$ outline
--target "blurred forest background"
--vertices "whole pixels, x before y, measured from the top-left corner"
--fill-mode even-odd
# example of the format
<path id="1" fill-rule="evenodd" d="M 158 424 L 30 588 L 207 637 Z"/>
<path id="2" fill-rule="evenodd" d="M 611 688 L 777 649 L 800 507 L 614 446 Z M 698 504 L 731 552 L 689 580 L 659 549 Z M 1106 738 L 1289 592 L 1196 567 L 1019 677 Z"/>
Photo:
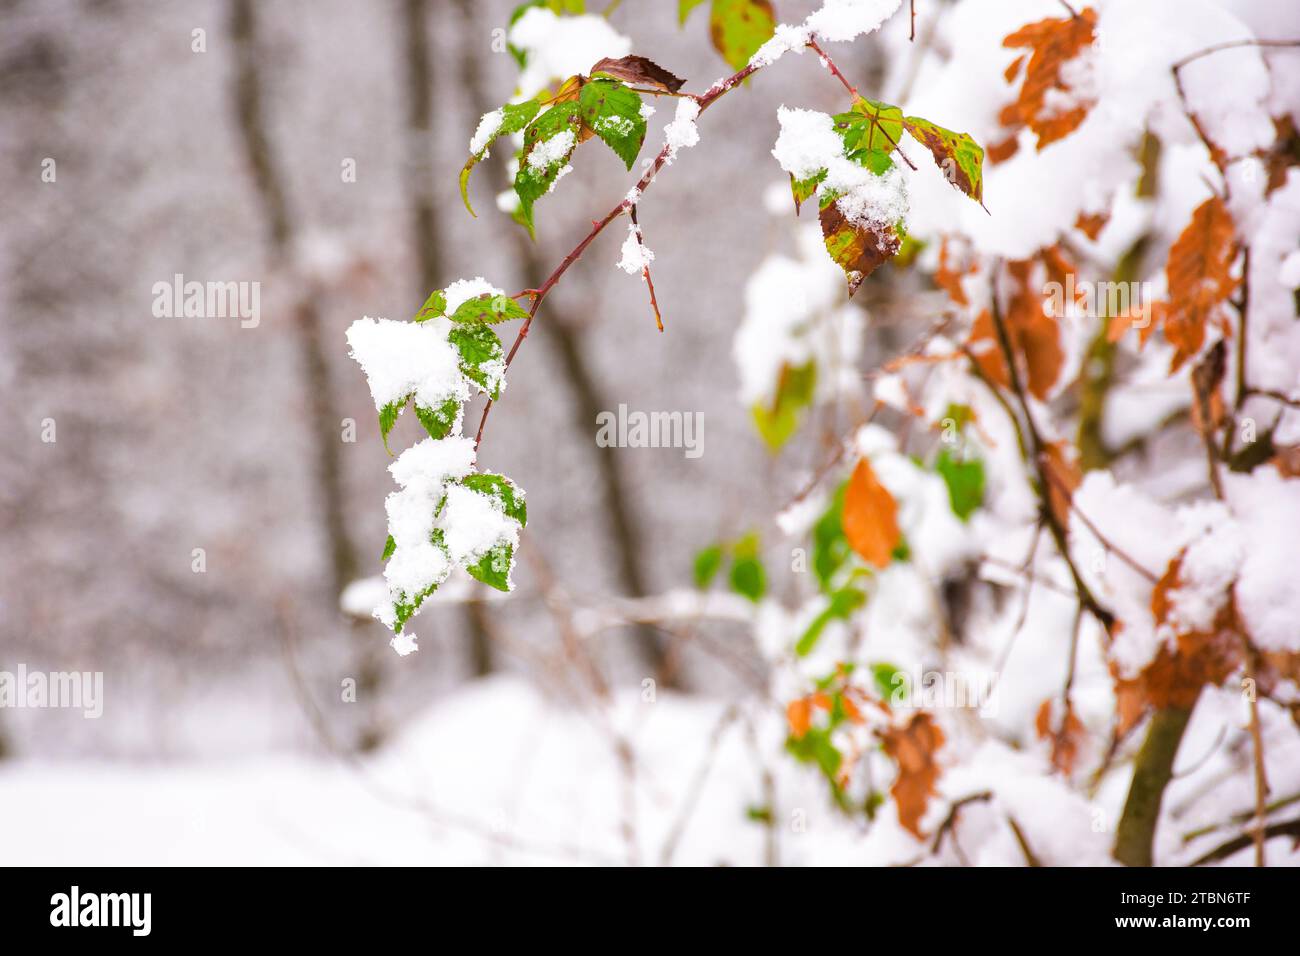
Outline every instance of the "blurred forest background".
<path id="1" fill-rule="evenodd" d="M 539 574 L 563 591 L 627 596 L 689 584 L 693 552 L 779 509 L 826 454 L 821 440 L 838 434 L 835 421 L 804 431 L 775 466 L 739 400 L 730 349 L 747 275 L 765 254 L 790 243 L 790 228 L 764 211 L 763 192 L 785 178 L 769 154 L 781 102 L 834 110 L 841 94 L 812 57 L 796 58 L 708 117 L 702 146 L 683 157 L 641 209 L 667 331 L 656 332 L 640 280 L 614 268 L 623 231 L 603 235 L 547 302 L 485 438 L 481 460 L 529 490 L 531 510 L 515 592 L 506 600 L 431 605 L 419 619 L 420 653 L 399 661 L 381 625 L 340 612 L 338 593 L 351 580 L 379 573 L 389 474 L 365 380 L 345 351 L 344 329 L 361 314 L 408 319 L 431 290 L 477 274 L 512 289 L 535 285 L 633 180 L 610 153 L 591 150 L 563 198 L 544 209 L 535 245 L 491 201 L 505 179 L 499 155 L 475 178 L 477 220 L 460 206 L 456 178 L 479 115 L 510 98 L 517 68 L 495 41 L 514 4 L 463 0 L 131 2 L 124 0 L 3 0 L 0 4 L 0 302 L 0 401 L 8 425 L 0 470 L 0 666 L 105 672 L 105 712 L 98 722 L 63 711 L 0 711 L 0 734 L 6 755 L 149 761 L 322 748 L 369 749 L 446 691 L 491 671 L 540 671 L 562 638 L 541 597 Z M 716 691 L 743 677 L 751 638 L 722 626 L 710 654 L 655 632 L 615 631 L 597 650 L 618 683 L 656 676 L 687 689 Z M 612 24 L 696 90 L 726 72 L 701 21 L 679 29 L 673 2 L 632 2 L 611 13 Z M 597 411 L 630 408 L 704 413 L 704 455 L 688 460 L 679 449 L 599 449 L 594 442 Z M 242 329 L 237 318 L 155 318 L 153 285 L 180 273 L 189 281 L 260 282 L 261 324 Z M 854 300 L 871 310 L 867 363 L 908 339 L 897 278 L 883 273 Z M 864 89 L 882 75 L 871 37 L 838 55 Z M 340 683 L 351 676 L 360 685 L 356 704 L 340 701 Z M 814 4 L 784 3 L 781 16 L 794 20 Z M 653 117 L 648 150 L 671 109 Z M 46 419 L 53 419 L 58 440 L 41 440 Z M 356 441 L 344 441 L 345 419 L 356 420 Z M 47 158 L 55 160 L 56 181 L 42 181 Z"/>

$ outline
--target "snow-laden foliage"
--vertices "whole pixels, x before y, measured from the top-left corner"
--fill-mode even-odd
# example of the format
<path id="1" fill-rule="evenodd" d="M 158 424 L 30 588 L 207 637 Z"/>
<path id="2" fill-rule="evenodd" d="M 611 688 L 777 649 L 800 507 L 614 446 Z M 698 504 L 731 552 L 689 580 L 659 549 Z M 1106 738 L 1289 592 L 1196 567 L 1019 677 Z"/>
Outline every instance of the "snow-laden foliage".
<path id="1" fill-rule="evenodd" d="M 495 288 L 459 284 L 432 296 L 415 324 L 358 322 L 349 339 L 369 378 L 385 435 L 409 400 L 431 435 L 393 464 L 386 620 L 398 630 L 454 564 L 503 587 L 523 523 L 521 494 L 505 479 L 473 473 L 475 447 L 461 436 L 460 408 L 473 385 L 496 398 L 503 383 L 500 341 L 475 339 L 473 363 L 457 335 L 490 333 L 487 322 L 522 318 L 516 348 L 551 290 L 611 222 L 630 217 L 617 266 L 643 278 L 656 321 L 661 319 L 638 210 L 658 174 L 700 139 L 703 113 L 789 54 L 811 50 L 844 101 L 836 114 L 789 102 L 775 110 L 771 156 L 790 188 L 768 208 L 788 216 L 813 203 L 819 226 L 793 226 L 794 255 L 768 253 L 748 280 L 733 343 L 741 402 L 773 453 L 820 423 L 825 456 L 774 521 L 791 554 L 789 587 L 780 588 L 757 529 L 707 544 L 695 558 L 695 585 L 706 592 L 722 579 L 734 598 L 722 616 L 747 625 L 764 667 L 764 697 L 780 702 L 783 750 L 824 782 L 828 804 L 868 829 L 863 852 L 871 862 L 1072 862 L 1186 856 L 1165 815 L 1147 812 L 1174 794 L 1200 818 L 1237 816 L 1262 860 L 1269 834 L 1266 777 L 1296 788 L 1294 716 L 1300 707 L 1300 592 L 1289 584 L 1300 558 L 1300 258 L 1299 52 L 1277 19 L 1229 2 L 957 3 L 903 18 L 899 0 L 829 0 L 797 24 L 779 24 L 766 2 L 713 2 L 709 37 L 734 71 L 697 94 L 596 17 L 544 1 L 521 7 L 509 35 L 523 71 L 515 101 L 484 115 L 472 137 L 460 188 L 499 137 L 514 136 L 512 216 L 532 234 L 536 203 L 555 191 L 582 145 L 597 138 L 633 171 L 649 132 L 647 96 L 678 99 L 657 155 L 642 162 L 635 185 L 558 263 L 525 310 Z M 1240 778 L 1220 802 L 1169 779 L 1184 739 L 1205 742 L 1207 714 L 1234 725 L 1235 755 L 1206 762 Z M 881 341 L 861 304 L 877 284 L 918 302 L 917 336 L 866 368 L 864 343 Z M 879 90 L 864 96 L 827 48 L 879 32 L 888 67 Z M 751 719 L 770 728 L 775 715 L 757 701 Z M 691 604 L 673 598 L 658 609 L 670 619 Z M 702 594 L 691 613 L 720 608 Z M 577 633 L 601 615 L 567 620 Z M 684 25 L 698 2 L 680 4 Z"/>
<path id="2" fill-rule="evenodd" d="M 434 292 L 412 322 L 365 318 L 354 322 L 346 334 L 352 355 L 366 373 L 385 444 L 399 416 L 410 403 L 429 437 L 405 450 L 388 469 L 401 490 L 391 493 L 386 501 L 389 535 L 383 551 L 388 598 L 374 610 L 375 616 L 396 633 L 392 645 L 403 656 L 417 649 L 414 636 L 404 626 L 456 567 L 501 591 L 511 590 L 514 555 L 526 517 L 523 491 L 503 476 L 475 471 L 475 441 L 462 435 L 464 404 L 476 390 L 496 400 L 504 387 L 505 362 L 501 342 L 489 324 L 525 314 L 515 301 L 480 277 L 452 283 L 446 290 Z"/>

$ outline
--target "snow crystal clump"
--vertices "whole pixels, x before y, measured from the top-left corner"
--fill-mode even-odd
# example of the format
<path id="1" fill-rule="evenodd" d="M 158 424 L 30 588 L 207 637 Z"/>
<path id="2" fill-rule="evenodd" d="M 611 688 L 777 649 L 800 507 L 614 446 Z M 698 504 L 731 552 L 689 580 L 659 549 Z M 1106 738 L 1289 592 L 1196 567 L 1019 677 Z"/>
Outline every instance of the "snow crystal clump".
<path id="1" fill-rule="evenodd" d="M 480 276 L 473 279 L 458 280 L 447 287 L 445 294 L 447 299 L 446 314 L 451 315 L 465 302 L 485 294 L 496 295 L 504 295 L 503 290 L 493 285 Z"/>
<path id="2" fill-rule="evenodd" d="M 531 169 L 544 170 L 562 160 L 574 147 L 576 139 L 575 134 L 572 129 L 567 129 L 538 144 L 528 153 L 527 164 Z"/>
<path id="3" fill-rule="evenodd" d="M 814 38 L 826 41 L 847 42 L 877 30 L 881 24 L 898 10 L 902 0 L 826 0 L 822 7 L 808 16 L 802 25 L 796 26 L 781 24 L 776 27 L 774 36 L 759 48 L 750 59 L 749 65 L 757 68 L 768 66 L 786 53 L 793 51 L 800 52 Z"/>
<path id="4" fill-rule="evenodd" d="M 864 34 L 873 32 L 900 8 L 901 0 L 826 0 L 822 7 L 810 15 L 804 22 L 805 29 L 812 35 L 824 40 L 838 42 L 849 42 Z"/>
<path id="5" fill-rule="evenodd" d="M 805 180 L 826 169 L 837 160 L 843 160 L 843 141 L 835 132 L 832 118 L 827 113 L 804 109 L 791 109 L 781 106 L 778 110 L 780 132 L 772 152 L 783 170 L 793 175 L 796 180 Z"/>
<path id="6" fill-rule="evenodd" d="M 504 121 L 504 112 L 502 108 L 483 114 L 469 145 L 470 153 L 476 155 L 484 151 L 487 146 L 496 136 Z"/>
<path id="7" fill-rule="evenodd" d="M 621 257 L 617 266 L 629 274 L 636 274 L 642 272 L 655 258 L 654 252 L 643 244 L 639 230 L 635 225 L 629 224 L 628 233 L 621 250 Z"/>
<path id="8" fill-rule="evenodd" d="M 453 562 L 468 566 L 476 563 L 485 555 L 507 543 L 512 549 L 518 546 L 520 523 L 505 513 L 503 505 L 497 498 L 460 485 L 452 485 L 447 489 L 444 507 L 438 523 L 442 530 L 447 550 Z"/>
<path id="9" fill-rule="evenodd" d="M 350 354 L 361 366 L 367 377 L 376 408 L 381 410 L 387 405 L 413 397 L 417 406 L 435 409 L 452 398 L 462 401 L 469 400 L 469 390 L 459 369 L 459 353 L 447 339 L 450 323 L 443 317 L 420 324 L 365 317 L 354 322 L 347 332 Z"/>
<path id="10" fill-rule="evenodd" d="M 682 98 L 678 102 L 674 118 L 665 128 L 665 140 L 669 150 L 668 163 L 672 160 L 680 149 L 695 146 L 699 141 L 699 133 L 695 123 L 700 111 L 700 106 L 694 99 Z"/>

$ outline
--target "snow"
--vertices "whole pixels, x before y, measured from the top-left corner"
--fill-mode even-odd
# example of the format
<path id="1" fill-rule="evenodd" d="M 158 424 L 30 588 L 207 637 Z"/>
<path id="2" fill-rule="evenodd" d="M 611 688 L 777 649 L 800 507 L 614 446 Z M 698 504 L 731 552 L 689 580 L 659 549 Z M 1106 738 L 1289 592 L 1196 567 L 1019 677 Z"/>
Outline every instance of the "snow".
<path id="1" fill-rule="evenodd" d="M 499 108 L 483 115 L 469 143 L 469 152 L 473 155 L 483 154 L 485 159 L 487 155 L 484 151 L 496 136 L 504 122 L 504 110 Z"/>
<path id="2" fill-rule="evenodd" d="M 902 0 L 825 0 L 821 8 L 809 15 L 804 25 L 810 33 L 820 39 L 836 42 L 848 42 L 878 29 L 884 21 L 898 11 Z"/>
<path id="3" fill-rule="evenodd" d="M 667 161 L 671 163 L 679 150 L 695 146 L 699 141 L 699 133 L 695 121 L 700 112 L 700 105 L 692 98 L 679 98 L 673 119 L 664 129 L 665 141 L 669 151 Z"/>
<path id="4" fill-rule="evenodd" d="M 389 533 L 397 546 L 384 568 L 384 578 L 388 585 L 388 600 L 375 607 L 375 616 L 391 628 L 396 623 L 393 603 L 408 603 L 432 586 L 440 585 L 450 573 L 455 555 L 434 544 L 431 539 L 435 526 L 435 512 L 445 493 L 447 480 L 466 476 L 473 468 L 475 453 L 473 439 L 458 436 L 437 440 L 427 438 L 405 450 L 388 469 L 401 490 L 389 494 L 385 502 Z M 470 533 L 461 529 L 461 541 Z"/>
<path id="5" fill-rule="evenodd" d="M 576 137 L 574 131 L 570 129 L 565 129 L 548 139 L 538 143 L 528 154 L 526 159 L 527 165 L 531 168 L 544 171 L 553 165 L 564 160 L 574 148 Z"/>
<path id="6" fill-rule="evenodd" d="M 836 42 L 849 42 L 860 36 L 874 32 L 899 9 L 902 0 L 825 0 L 822 6 L 808 16 L 800 27 L 779 23 L 773 37 L 757 50 L 748 63 L 756 67 L 769 66 L 787 52 L 800 51 L 812 39 Z"/>
<path id="7" fill-rule="evenodd" d="M 781 131 L 771 152 L 782 168 L 797 180 L 805 180 L 826 169 L 826 177 L 817 188 L 817 193 L 843 194 L 837 200 L 838 209 L 851 223 L 878 229 L 890 229 L 906 215 L 908 206 L 907 192 L 901 171 L 895 165 L 880 176 L 844 156 L 843 142 L 834 129 L 832 117 L 824 113 L 803 109 L 789 109 L 783 106 L 777 110 Z"/>
<path id="8" fill-rule="evenodd" d="M 605 57 L 620 58 L 632 53 L 631 40 L 617 32 L 606 19 L 598 15 L 558 16 L 549 9 L 534 7 L 527 11 L 509 28 L 508 43 L 526 52 L 527 64 L 519 77 L 518 88 L 521 99 L 533 96 L 553 83 L 578 74 L 586 74 L 596 62 Z"/>
<path id="9" fill-rule="evenodd" d="M 514 548 L 518 546 L 520 525 L 517 520 L 505 514 L 503 506 L 497 498 L 459 485 L 447 487 L 444 510 L 435 523 L 443 530 L 445 542 L 452 561 L 461 566 L 474 564 L 495 547 L 504 543 Z"/>
<path id="10" fill-rule="evenodd" d="M 1240 572 L 1235 588 L 1237 606 L 1253 642 L 1266 651 L 1300 653 L 1300 588 L 1296 588 L 1297 546 L 1300 541 L 1300 480 L 1283 478 L 1273 468 L 1263 467 L 1248 475 L 1227 474 L 1224 478 L 1225 492 L 1240 526 L 1238 545 L 1242 550 Z"/>
<path id="11" fill-rule="evenodd" d="M 629 274 L 640 274 L 655 258 L 654 252 L 644 245 L 640 230 L 635 224 L 628 224 L 628 234 L 623 243 L 618 267 Z"/>
<path id="12" fill-rule="evenodd" d="M 808 225 L 797 227 L 798 258 L 776 253 L 761 261 L 745 285 L 745 314 L 734 335 L 732 353 L 740 378 L 739 398 L 746 406 L 772 403 L 782 366 L 797 368 L 811 361 L 817 362 L 818 396 L 825 399 L 861 388 L 855 363 L 862 345 L 863 313 L 858 307 L 844 304 L 844 274 L 825 253 L 819 226 Z"/>
<path id="13" fill-rule="evenodd" d="M 476 298 L 485 294 L 495 296 L 504 294 L 503 290 L 486 281 L 482 276 L 471 279 L 457 280 L 447 287 L 445 293 L 447 300 L 446 313 L 449 317 L 463 304 L 471 299 Z"/>
<path id="14" fill-rule="evenodd" d="M 834 129 L 832 117 L 825 113 L 807 109 L 792 109 L 782 106 L 778 110 L 780 131 L 772 152 L 782 169 L 794 176 L 795 180 L 806 180 L 839 161 L 848 162 L 843 155 L 843 142 Z"/>
<path id="15" fill-rule="evenodd" d="M 421 323 L 403 322 L 365 317 L 351 324 L 346 335 L 351 357 L 360 364 L 366 375 L 377 410 L 413 396 L 417 406 L 435 409 L 452 398 L 462 401 L 469 399 L 469 390 L 459 370 L 459 352 L 448 342 L 449 322 L 444 316 Z"/>

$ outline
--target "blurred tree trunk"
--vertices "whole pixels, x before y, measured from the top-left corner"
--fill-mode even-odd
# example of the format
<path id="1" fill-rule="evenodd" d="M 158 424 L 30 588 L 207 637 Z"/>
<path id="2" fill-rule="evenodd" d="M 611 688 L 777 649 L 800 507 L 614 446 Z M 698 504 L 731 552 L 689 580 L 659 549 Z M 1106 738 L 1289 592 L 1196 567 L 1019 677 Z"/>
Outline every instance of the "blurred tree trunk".
<path id="1" fill-rule="evenodd" d="M 557 357 L 562 370 L 561 380 L 569 390 L 575 430 L 586 439 L 605 488 L 607 532 L 616 553 L 619 582 L 626 593 L 634 597 L 645 597 L 649 588 L 639 546 L 644 540 L 628 491 L 617 448 L 599 448 L 593 440 L 597 415 L 612 406 L 598 385 L 581 348 L 579 337 L 556 309 L 552 300 L 547 300 L 547 317 L 537 325 Z M 454 0 L 462 17 L 465 39 L 461 46 L 461 85 L 472 110 L 478 114 L 496 102 L 485 95 L 475 38 L 480 35 L 485 46 L 488 35 L 471 0 Z M 682 679 L 671 665 L 665 638 L 646 624 L 633 628 L 635 644 L 642 661 L 662 686 L 682 687 Z M 511 225 L 517 244 L 519 263 L 526 287 L 537 288 L 543 283 L 550 270 L 525 232 Z"/>
<path id="2" fill-rule="evenodd" d="M 319 521 L 329 546 L 329 595 L 336 611 L 342 589 L 355 577 L 358 564 L 356 549 L 347 531 L 342 478 L 340 418 L 332 384 L 321 316 L 312 289 L 302 290 L 293 311 L 293 333 L 304 381 L 301 393 L 308 401 L 308 420 Z M 258 22 L 253 0 L 230 0 L 229 30 L 235 57 L 232 94 L 236 117 L 265 222 L 273 264 L 293 274 L 294 229 L 282 173 L 268 133 L 263 108 L 263 85 L 258 48 Z M 363 624 L 352 625 L 361 647 L 357 666 L 358 699 L 373 701 L 382 680 L 382 665 Z M 378 744 L 381 735 L 373 725 L 363 730 L 359 746 L 366 750 Z"/>
<path id="3" fill-rule="evenodd" d="M 413 209 L 414 244 L 419 264 L 420 300 L 444 285 L 440 237 L 432 187 L 433 175 L 433 138 L 432 133 L 434 78 L 432 74 L 428 34 L 429 0 L 401 0 L 403 52 L 408 118 L 407 148 L 405 162 L 409 177 L 408 190 Z M 473 676 L 483 676 L 494 670 L 486 603 L 471 601 L 463 606 L 463 620 L 468 639 L 469 663 Z"/>

